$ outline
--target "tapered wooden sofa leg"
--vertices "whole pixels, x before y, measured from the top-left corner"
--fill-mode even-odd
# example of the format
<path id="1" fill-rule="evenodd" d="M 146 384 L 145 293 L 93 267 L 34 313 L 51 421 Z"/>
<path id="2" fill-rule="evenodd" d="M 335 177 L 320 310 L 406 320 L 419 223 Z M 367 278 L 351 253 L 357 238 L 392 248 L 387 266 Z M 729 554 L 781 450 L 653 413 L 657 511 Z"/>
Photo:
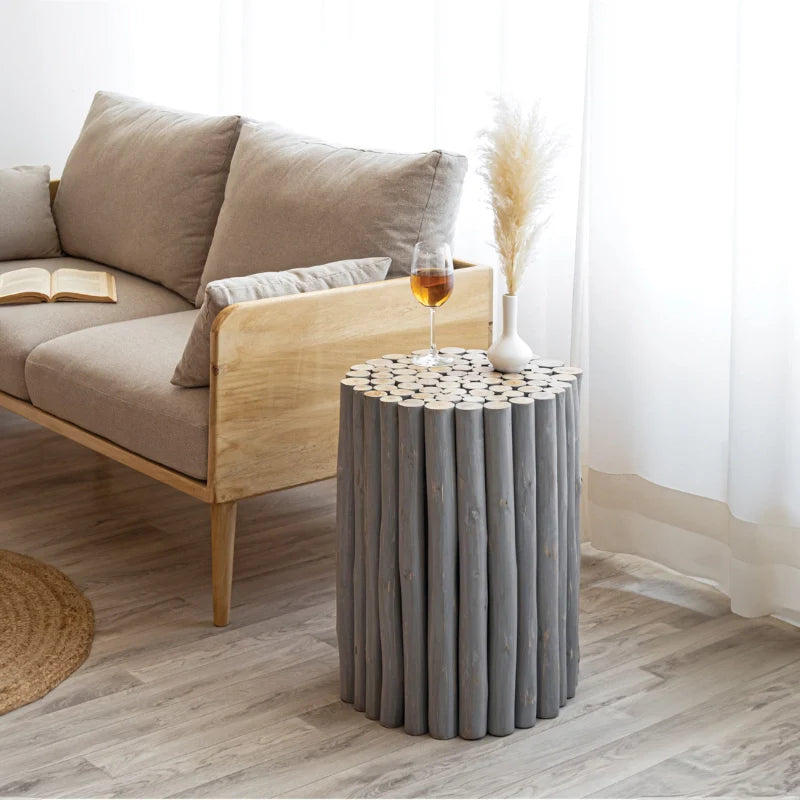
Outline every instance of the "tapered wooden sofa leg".
<path id="1" fill-rule="evenodd" d="M 237 503 L 233 502 L 211 503 L 212 574 L 213 621 L 215 626 L 225 626 L 229 624 L 233 566 Z"/>

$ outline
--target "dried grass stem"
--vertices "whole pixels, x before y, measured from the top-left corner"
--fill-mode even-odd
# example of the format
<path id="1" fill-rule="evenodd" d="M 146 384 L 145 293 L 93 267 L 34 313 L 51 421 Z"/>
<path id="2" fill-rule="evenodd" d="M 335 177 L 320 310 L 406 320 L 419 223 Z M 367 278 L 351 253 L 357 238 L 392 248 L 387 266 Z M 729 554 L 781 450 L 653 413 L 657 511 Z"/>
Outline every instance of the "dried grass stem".
<path id="1" fill-rule="evenodd" d="M 495 109 L 493 127 L 480 133 L 480 165 L 478 174 L 485 180 L 493 213 L 495 245 L 509 294 L 517 293 L 537 239 L 549 218 L 545 213 L 546 207 L 552 197 L 553 181 L 553 164 L 560 146 L 548 132 L 536 105 L 525 116 L 518 107 L 501 98 L 494 100 Z"/>

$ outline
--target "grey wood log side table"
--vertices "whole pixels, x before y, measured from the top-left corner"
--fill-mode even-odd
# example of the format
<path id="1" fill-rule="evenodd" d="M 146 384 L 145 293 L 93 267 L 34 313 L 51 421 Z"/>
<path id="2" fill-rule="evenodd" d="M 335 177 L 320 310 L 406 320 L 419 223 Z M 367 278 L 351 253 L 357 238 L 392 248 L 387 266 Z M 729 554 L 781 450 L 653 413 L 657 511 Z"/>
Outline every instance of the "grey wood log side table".
<path id="1" fill-rule="evenodd" d="M 578 427 L 581 371 L 554 360 L 535 358 L 518 375 L 493 372 L 484 350 L 443 349 L 456 358 L 452 366 L 429 369 L 414 366 L 410 355 L 392 354 L 353 366 L 341 383 L 337 491 L 337 625 L 341 698 L 388 727 L 404 726 L 407 733 L 474 739 L 532 726 L 537 718 L 553 718 L 577 689 L 579 653 L 578 632 L 580 552 L 579 514 L 580 468 Z"/>

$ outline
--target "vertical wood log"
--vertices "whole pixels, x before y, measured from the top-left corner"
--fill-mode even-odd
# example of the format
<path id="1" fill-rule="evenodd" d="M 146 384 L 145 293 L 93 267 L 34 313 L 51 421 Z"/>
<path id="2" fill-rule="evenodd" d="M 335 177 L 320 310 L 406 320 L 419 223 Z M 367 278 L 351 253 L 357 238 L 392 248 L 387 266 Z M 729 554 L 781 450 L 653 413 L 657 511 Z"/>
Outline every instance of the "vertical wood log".
<path id="1" fill-rule="evenodd" d="M 354 473 L 354 556 L 353 579 L 354 607 L 354 706 L 357 711 L 365 711 L 366 681 L 366 589 L 364 547 L 365 512 L 364 453 L 364 395 L 369 387 L 361 385 L 353 387 L 352 410 L 353 469 Z"/>
<path id="2" fill-rule="evenodd" d="M 578 679 L 580 654 L 579 635 L 580 577 L 580 556 L 579 496 L 580 470 L 578 447 L 579 404 L 578 399 L 578 385 L 577 380 L 570 387 L 571 402 L 567 409 L 569 468 L 568 487 L 570 511 L 570 527 L 568 533 L 568 583 L 567 606 L 567 698 L 575 697 Z"/>
<path id="3" fill-rule="evenodd" d="M 527 728 L 535 725 L 537 709 L 537 659 L 538 635 L 536 562 L 536 505 L 535 402 L 531 397 L 512 398 L 512 427 L 513 437 L 515 525 L 518 591 L 517 658 L 515 708 L 515 725 L 519 728 Z"/>
<path id="4" fill-rule="evenodd" d="M 381 519 L 379 561 L 379 622 L 382 664 L 382 683 L 380 709 L 380 722 L 387 727 L 397 727 L 403 724 L 403 658 L 400 583 L 398 560 L 398 397 L 384 396 L 380 402 L 381 461 Z"/>
<path id="5" fill-rule="evenodd" d="M 399 499 L 398 532 L 404 667 L 404 728 L 407 734 L 418 735 L 426 733 L 428 729 L 427 632 L 427 550 L 426 517 L 425 443 L 422 400 L 409 399 L 400 401 L 398 411 L 399 454 Z"/>
<path id="6" fill-rule="evenodd" d="M 493 400 L 484 404 L 488 541 L 489 611 L 488 640 L 489 678 L 488 732 L 499 737 L 513 732 L 515 725 L 515 687 L 518 601 L 514 505 L 514 490 L 511 404 Z"/>
<path id="7" fill-rule="evenodd" d="M 581 416 L 580 395 L 582 372 L 579 368 L 563 367 L 554 371 L 574 378 L 572 395 L 573 407 L 574 451 L 574 472 L 570 479 L 570 490 L 574 499 L 574 524 L 572 537 L 568 545 L 569 561 L 568 620 L 568 647 L 573 653 L 570 661 L 568 652 L 568 697 L 573 697 L 576 691 L 579 674 L 580 651 L 579 628 L 580 579 L 581 563 L 581 533 L 580 516 L 582 475 L 580 445 L 580 424 Z"/>
<path id="8" fill-rule="evenodd" d="M 560 703 L 560 688 L 558 602 L 559 572 L 558 555 L 559 539 L 557 453 L 557 422 L 556 395 L 550 392 L 543 392 L 534 396 L 536 476 L 537 581 L 538 642 L 537 663 L 537 714 L 539 718 L 552 718 L 558 715 Z"/>
<path id="9" fill-rule="evenodd" d="M 458 640 L 459 646 L 458 662 L 459 734 L 464 739 L 480 739 L 487 733 L 488 705 L 488 618 L 487 525 L 483 411 L 482 403 L 462 402 L 455 407 L 458 500 L 459 608 Z"/>
<path id="10" fill-rule="evenodd" d="M 557 471 L 558 493 L 558 565 L 559 571 L 558 596 L 560 697 L 560 706 L 565 705 L 567 697 L 567 646 L 566 635 L 567 621 L 568 541 L 568 470 L 566 428 L 566 405 L 568 401 L 566 391 L 563 387 L 553 386 L 550 390 L 556 394 L 557 423 Z"/>
<path id="11" fill-rule="evenodd" d="M 580 576 L 580 537 L 578 523 L 578 489 L 579 477 L 577 473 L 577 378 L 571 374 L 559 375 L 559 383 L 565 387 L 567 394 L 565 408 L 566 426 L 568 517 L 567 536 L 567 598 L 566 621 L 566 653 L 567 683 L 566 694 L 568 699 L 574 697 L 577 685 L 579 654 L 579 643 L 578 639 Z"/>
<path id="12" fill-rule="evenodd" d="M 353 582 L 354 540 L 354 500 L 352 422 L 353 393 L 352 385 L 345 380 L 340 383 L 340 403 L 337 466 L 337 497 L 336 516 L 337 538 L 337 596 L 336 621 L 340 666 L 340 697 L 345 702 L 352 703 L 354 699 L 354 605 Z"/>
<path id="13" fill-rule="evenodd" d="M 378 611 L 378 581 L 381 509 L 381 462 L 380 399 L 386 393 L 377 391 L 364 392 L 364 467 L 365 489 L 365 543 L 364 547 L 366 595 L 366 626 L 365 645 L 366 679 L 365 710 L 367 718 L 378 719 L 380 714 L 382 667 L 380 633 Z"/>
<path id="14" fill-rule="evenodd" d="M 457 708 L 457 593 L 458 585 L 457 562 L 456 473 L 454 406 L 448 402 L 428 402 L 424 409 L 428 518 L 428 721 L 430 733 L 434 738 L 445 739 L 455 737 L 458 731 Z"/>

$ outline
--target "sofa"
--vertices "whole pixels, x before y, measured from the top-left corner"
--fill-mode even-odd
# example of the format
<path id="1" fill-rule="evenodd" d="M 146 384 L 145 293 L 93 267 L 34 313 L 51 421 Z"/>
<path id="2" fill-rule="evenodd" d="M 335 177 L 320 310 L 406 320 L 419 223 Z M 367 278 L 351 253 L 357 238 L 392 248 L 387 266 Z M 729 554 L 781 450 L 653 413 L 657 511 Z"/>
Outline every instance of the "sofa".
<path id="1" fill-rule="evenodd" d="M 211 117 L 166 109 L 112 93 L 99 92 L 59 180 L 50 183 L 50 198 L 59 241 L 55 256 L 17 258 L 0 263 L 0 274 L 25 267 L 102 269 L 115 275 L 118 303 L 63 303 L 0 306 L 0 406 L 210 505 L 213 622 L 220 627 L 229 624 L 237 502 L 248 497 L 335 476 L 339 380 L 351 365 L 373 356 L 425 347 L 428 317 L 412 297 L 407 277 L 414 242 L 427 237 L 451 240 L 466 166 L 464 158 L 439 151 L 409 155 L 340 147 L 269 124 L 233 117 Z M 207 385 L 188 388 L 170 382 L 211 285 L 221 280 L 375 255 L 393 259 L 386 280 L 229 304 L 217 314 L 210 331 Z M 439 342 L 469 347 L 487 347 L 491 327 L 492 269 L 457 262 L 456 290 L 439 314 Z"/>

